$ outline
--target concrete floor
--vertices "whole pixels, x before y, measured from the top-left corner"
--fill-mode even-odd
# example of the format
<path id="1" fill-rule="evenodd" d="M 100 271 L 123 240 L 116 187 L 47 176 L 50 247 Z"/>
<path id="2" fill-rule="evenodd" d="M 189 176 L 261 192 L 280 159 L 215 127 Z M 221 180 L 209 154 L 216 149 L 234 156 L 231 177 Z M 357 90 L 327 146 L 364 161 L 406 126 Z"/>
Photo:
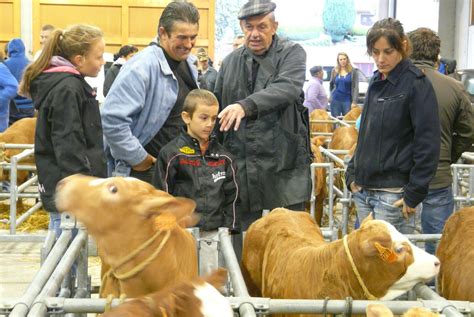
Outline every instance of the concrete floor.
<path id="1" fill-rule="evenodd" d="M 27 289 L 40 267 L 40 253 L 42 242 L 0 242 L 0 299 L 19 299 Z M 100 261 L 98 257 L 89 257 L 89 274 L 92 278 L 92 286 L 100 286 Z M 8 234 L 8 230 L 0 230 L 0 235 Z M 46 235 L 46 232 L 39 231 L 32 234 Z"/>

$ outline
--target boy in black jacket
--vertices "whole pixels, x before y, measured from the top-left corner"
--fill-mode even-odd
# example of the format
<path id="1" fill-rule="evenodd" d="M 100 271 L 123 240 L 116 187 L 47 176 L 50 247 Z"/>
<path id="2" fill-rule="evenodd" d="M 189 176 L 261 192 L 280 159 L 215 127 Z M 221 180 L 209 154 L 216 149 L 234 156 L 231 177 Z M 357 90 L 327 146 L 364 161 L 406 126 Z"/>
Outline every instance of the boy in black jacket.
<path id="1" fill-rule="evenodd" d="M 198 225 L 203 231 L 211 231 L 223 227 L 227 227 L 231 230 L 236 230 L 237 226 L 235 206 L 238 194 L 238 188 L 235 177 L 236 168 L 231 156 L 211 133 L 213 132 L 219 108 L 217 100 L 213 94 L 203 89 L 195 89 L 189 93 L 184 102 L 182 117 L 187 129 L 161 149 L 154 171 L 153 184 L 154 186 L 175 196 L 187 197 L 195 200 L 197 204 L 197 211 L 200 215 L 201 219 Z"/>
<path id="2" fill-rule="evenodd" d="M 223 147 L 212 134 L 216 122 L 219 106 L 216 97 L 209 91 L 202 89 L 195 89 L 190 92 L 185 99 L 183 107 L 182 118 L 187 127 L 187 131 L 183 131 L 174 139 L 161 149 L 156 162 L 152 183 L 157 188 L 165 191 L 175 196 L 187 197 L 195 200 L 197 205 L 196 210 L 201 217 L 198 226 L 201 230 L 201 237 L 212 238 L 216 236 L 218 227 L 227 227 L 231 232 L 237 231 L 236 206 L 238 195 L 238 187 L 235 175 L 236 171 L 236 166 L 231 156 Z"/>

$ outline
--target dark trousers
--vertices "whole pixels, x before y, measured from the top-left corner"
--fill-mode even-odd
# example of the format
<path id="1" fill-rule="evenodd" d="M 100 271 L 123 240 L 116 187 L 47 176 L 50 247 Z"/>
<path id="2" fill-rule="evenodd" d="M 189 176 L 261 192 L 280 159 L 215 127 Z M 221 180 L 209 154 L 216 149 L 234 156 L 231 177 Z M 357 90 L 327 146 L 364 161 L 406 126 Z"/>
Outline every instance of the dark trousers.
<path id="1" fill-rule="evenodd" d="M 130 177 L 133 177 L 148 183 L 151 184 L 152 184 L 152 179 L 154 168 L 155 167 L 151 167 L 151 168 L 145 171 L 136 171 L 132 169 L 130 172 Z"/>

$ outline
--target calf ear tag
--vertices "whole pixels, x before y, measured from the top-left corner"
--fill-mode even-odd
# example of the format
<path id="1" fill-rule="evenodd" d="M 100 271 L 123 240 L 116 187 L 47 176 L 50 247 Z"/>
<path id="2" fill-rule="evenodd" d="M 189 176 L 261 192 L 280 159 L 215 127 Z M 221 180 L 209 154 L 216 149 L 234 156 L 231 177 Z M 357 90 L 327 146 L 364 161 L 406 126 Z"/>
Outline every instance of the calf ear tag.
<path id="1" fill-rule="evenodd" d="M 394 251 L 381 245 L 380 243 L 376 242 L 374 244 L 379 253 L 379 257 L 384 261 L 388 263 L 392 263 L 396 261 L 398 258 L 397 254 L 393 252 Z"/>

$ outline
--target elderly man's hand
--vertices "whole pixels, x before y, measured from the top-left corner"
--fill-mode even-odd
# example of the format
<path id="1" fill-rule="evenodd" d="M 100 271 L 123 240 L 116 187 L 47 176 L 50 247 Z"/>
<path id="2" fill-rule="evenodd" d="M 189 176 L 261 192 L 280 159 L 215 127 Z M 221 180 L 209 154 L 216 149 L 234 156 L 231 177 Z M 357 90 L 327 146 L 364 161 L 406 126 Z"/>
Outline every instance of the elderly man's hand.
<path id="1" fill-rule="evenodd" d="M 235 103 L 237 104 L 232 104 L 223 109 L 218 115 L 220 127 L 220 131 L 228 131 L 234 124 L 234 129 L 236 132 L 239 128 L 241 121 L 245 116 L 245 112 L 241 104 Z"/>

